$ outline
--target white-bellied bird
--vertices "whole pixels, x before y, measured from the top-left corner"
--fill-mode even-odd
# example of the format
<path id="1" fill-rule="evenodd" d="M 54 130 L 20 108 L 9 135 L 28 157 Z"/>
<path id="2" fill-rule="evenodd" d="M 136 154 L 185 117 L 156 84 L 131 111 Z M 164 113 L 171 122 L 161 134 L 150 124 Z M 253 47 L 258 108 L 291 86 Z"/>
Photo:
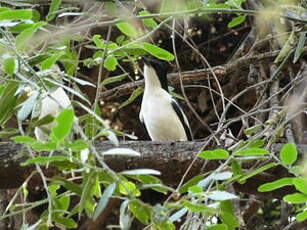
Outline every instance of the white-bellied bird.
<path id="1" fill-rule="evenodd" d="M 144 68 L 145 88 L 142 100 L 141 109 L 139 116 L 141 121 L 143 122 L 151 139 L 155 141 L 183 141 L 192 140 L 192 133 L 187 119 L 182 109 L 177 101 L 169 93 L 168 88 L 166 64 L 158 60 L 145 57 L 141 57 L 144 63 Z"/>
<path id="2" fill-rule="evenodd" d="M 71 102 L 68 96 L 63 89 L 63 88 L 59 87 L 48 95 L 48 94 L 42 99 L 40 104 L 39 117 L 37 118 L 41 119 L 46 116 L 51 115 L 53 117 L 57 117 L 63 109 L 66 109 L 71 107 Z M 37 140 L 44 141 L 48 141 L 49 137 L 47 133 L 51 131 L 51 130 L 56 124 L 55 120 L 54 121 L 47 124 L 45 124 L 39 127 L 36 127 L 34 131 Z"/>

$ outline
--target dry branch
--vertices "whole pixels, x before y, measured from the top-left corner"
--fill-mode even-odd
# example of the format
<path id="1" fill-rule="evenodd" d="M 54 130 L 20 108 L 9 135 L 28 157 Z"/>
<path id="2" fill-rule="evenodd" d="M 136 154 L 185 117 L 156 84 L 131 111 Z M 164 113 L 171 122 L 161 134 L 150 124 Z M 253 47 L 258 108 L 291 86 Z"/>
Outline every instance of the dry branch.
<path id="1" fill-rule="evenodd" d="M 177 73 L 172 73 L 168 74 L 168 79 L 169 83 L 175 87 L 180 86 L 180 74 L 182 77 L 182 81 L 184 85 L 189 84 L 200 84 L 198 83 L 203 82 L 208 78 L 212 78 L 212 71 L 219 78 L 227 77 L 230 73 L 237 71 L 240 73 L 240 69 L 241 70 L 247 67 L 252 63 L 256 64 L 261 62 L 271 60 L 278 55 L 279 51 L 275 51 L 273 52 L 269 52 L 249 57 L 243 57 L 236 60 L 230 63 L 220 66 L 216 66 L 211 69 L 210 68 L 190 71 L 182 72 L 181 74 Z M 141 80 L 130 83 L 127 83 L 117 87 L 111 89 L 101 93 L 100 99 L 104 101 L 109 101 L 114 100 L 120 97 L 129 95 L 138 87 L 144 87 L 144 80 Z"/>
<path id="2" fill-rule="evenodd" d="M 171 185 L 177 185 L 188 167 L 191 163 L 195 156 L 203 146 L 203 142 L 162 142 L 140 141 L 129 141 L 120 143 L 120 147 L 130 148 L 141 153 L 141 157 L 133 157 L 133 158 L 114 156 L 105 159 L 106 163 L 114 170 L 118 172 L 129 169 L 144 168 L 149 168 L 158 170 L 162 173 L 161 178 L 164 183 Z M 0 143 L 0 189 L 7 189 L 16 188 L 21 185 L 24 180 L 34 169 L 34 167 L 21 167 L 19 163 L 24 161 L 26 157 L 16 158 L 17 154 L 25 150 L 22 144 L 6 143 Z M 236 191 L 248 194 L 252 194 L 266 198 L 280 198 L 285 194 L 294 189 L 286 187 L 282 190 L 277 190 L 270 193 L 261 193 L 257 192 L 258 186 L 264 183 L 275 180 L 286 175 L 282 173 L 281 168 L 276 168 L 269 172 L 264 173 L 250 179 L 244 184 L 234 184 Z M 210 161 L 203 169 L 204 160 L 198 159 L 193 165 L 188 174 L 188 179 L 205 172 L 216 169 L 220 162 L 218 161 Z M 109 141 L 96 142 L 96 147 L 99 153 L 114 147 Z M 60 173 L 50 167 L 45 171 L 46 175 L 50 176 Z M 277 152 L 281 149 L 282 144 L 274 144 L 271 150 Z M 298 146 L 300 153 L 307 152 L 307 145 Z"/>

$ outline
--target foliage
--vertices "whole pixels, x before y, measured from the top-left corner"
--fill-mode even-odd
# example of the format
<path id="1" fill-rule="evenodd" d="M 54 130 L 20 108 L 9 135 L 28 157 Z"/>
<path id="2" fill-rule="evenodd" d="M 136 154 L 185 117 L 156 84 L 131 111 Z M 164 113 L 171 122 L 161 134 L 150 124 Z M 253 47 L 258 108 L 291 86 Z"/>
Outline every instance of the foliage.
<path id="1" fill-rule="evenodd" d="M 112 8 L 116 7 L 116 3 L 108 3 L 110 17 L 116 18 L 101 25 L 112 25 L 121 32 L 114 41 L 99 34 L 95 34 L 89 38 L 68 33 L 63 35 L 51 27 L 55 20 L 74 15 L 73 9 L 63 6 L 64 0 L 52 0 L 47 17 L 32 8 L 31 1 L 0 1 L 10 4 L 10 7 L 0 7 L 1 38 L 0 43 L 1 82 L 0 91 L 0 125 L 3 129 L 0 134 L 0 138 L 7 136 L 17 143 L 25 144 L 30 157 L 23 162 L 22 166 L 34 165 L 43 183 L 47 198 L 33 202 L 27 201 L 28 190 L 26 181 L 16 193 L 24 197 L 23 204 L 18 204 L 15 198 L 11 201 L 0 221 L 15 214 L 25 213 L 46 203 L 48 207 L 41 213 L 38 221 L 30 226 L 24 218 L 22 229 L 35 229 L 44 230 L 56 226 L 66 229 L 74 229 L 79 227 L 78 222 L 84 217 L 96 220 L 106 208 L 112 197 L 120 200 L 118 227 L 122 229 L 129 229 L 134 218 L 145 225 L 151 225 L 162 230 L 176 229 L 176 224 L 183 222 L 186 230 L 198 224 L 200 229 L 215 230 L 237 229 L 241 224 L 234 210 L 234 202 L 243 198 L 229 189 L 235 183 L 244 184 L 247 180 L 280 165 L 294 176 L 283 178 L 262 185 L 258 188 L 259 192 L 268 192 L 287 186 L 293 186 L 298 192 L 285 195 L 283 201 L 293 204 L 298 204 L 296 220 L 301 221 L 307 219 L 307 181 L 301 166 L 297 164 L 298 152 L 295 143 L 286 143 L 278 154 L 263 146 L 272 144 L 279 134 L 274 122 L 267 122 L 266 127 L 252 127 L 244 129 L 246 140 L 239 141 L 226 149 L 219 148 L 198 152 L 198 158 L 211 161 L 217 160 L 221 163 L 218 168 L 205 174 L 198 175 L 175 189 L 167 186 L 157 177 L 161 172 L 150 169 L 143 169 L 115 172 L 103 161 L 106 155 L 140 157 L 141 153 L 119 146 L 117 131 L 113 130 L 102 117 L 98 104 L 100 88 L 127 80 L 128 73 L 112 76 L 96 84 L 76 78 L 80 66 L 104 68 L 110 72 L 115 71 L 124 63 L 128 62 L 137 65 L 137 60 L 144 55 L 150 55 L 162 60 L 171 61 L 175 60 L 175 55 L 165 49 L 151 43 L 147 39 L 155 31 L 175 17 L 182 14 L 191 15 L 214 13 L 232 13 L 236 16 L 228 23 L 228 28 L 233 28 L 245 22 L 247 15 L 255 15 L 259 12 L 245 10 L 242 6 L 245 0 L 211 1 L 190 1 L 177 7 L 177 11 L 172 7 L 173 1 L 164 4 L 159 15 L 142 10 L 135 17 L 144 22 L 145 30 L 140 30 L 134 24 L 131 16 L 124 17 L 112 15 Z M 59 113 L 42 117 L 38 116 L 41 101 L 58 87 L 63 88 L 73 96 L 72 108 L 60 109 Z M 290 53 L 294 52 L 293 62 L 297 62 L 306 48 L 306 31 L 293 31 L 276 59 L 276 63 L 282 62 Z M 172 196 L 164 203 L 151 205 L 142 201 L 141 196 L 144 189 L 149 189 Z M 87 42 L 87 48 L 93 51 L 92 57 L 81 60 L 74 45 L 75 42 Z M 99 153 L 93 143 L 100 138 L 108 139 L 114 144 L 114 148 Z M 93 103 L 82 93 L 77 84 L 90 86 L 98 92 Z M 49 178 L 40 172 L 42 168 L 51 166 L 66 174 Z M 120 107 L 128 106 L 144 91 L 138 87 Z M 298 7 L 293 18 L 282 13 L 278 16 L 295 21 L 306 21 L 300 13 L 303 9 Z M 33 137 L 33 132 L 39 126 L 49 137 L 45 140 L 38 140 Z M 17 116 L 19 129 L 5 129 L 7 121 Z M 246 172 L 243 168 L 244 163 L 258 160 L 258 164 Z M 272 135 L 267 135 L 264 130 L 276 127 Z M 86 111 L 85 115 L 78 115 L 77 110 Z M 49 124 L 54 124 L 50 130 L 44 130 Z M 38 154 L 47 151 L 49 155 Z M 21 6 L 25 9 L 16 9 Z M 61 70 L 58 65 L 64 66 Z"/>

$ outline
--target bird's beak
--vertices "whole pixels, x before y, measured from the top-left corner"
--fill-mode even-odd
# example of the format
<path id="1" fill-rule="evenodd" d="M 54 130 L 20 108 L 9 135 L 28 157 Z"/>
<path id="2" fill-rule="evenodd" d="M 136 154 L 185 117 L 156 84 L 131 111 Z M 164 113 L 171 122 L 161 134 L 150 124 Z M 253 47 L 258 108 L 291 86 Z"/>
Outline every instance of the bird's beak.
<path id="1" fill-rule="evenodd" d="M 149 66 L 151 65 L 151 60 L 148 58 L 144 56 L 141 57 L 141 58 L 144 63 Z"/>

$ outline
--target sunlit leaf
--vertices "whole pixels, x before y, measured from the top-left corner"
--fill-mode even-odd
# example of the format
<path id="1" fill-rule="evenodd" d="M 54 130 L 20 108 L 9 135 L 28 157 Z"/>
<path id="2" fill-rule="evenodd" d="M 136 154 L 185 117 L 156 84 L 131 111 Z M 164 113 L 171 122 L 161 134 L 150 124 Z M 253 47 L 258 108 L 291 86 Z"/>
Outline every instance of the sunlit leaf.
<path id="1" fill-rule="evenodd" d="M 145 42 L 143 43 L 142 44 L 143 48 L 149 53 L 154 56 L 160 59 L 170 61 L 174 60 L 174 55 L 167 51 L 159 47 L 149 43 Z"/>
<path id="2" fill-rule="evenodd" d="M 59 7 L 61 4 L 62 0 L 52 0 L 52 2 L 51 2 L 48 14 L 46 17 L 47 21 L 48 21 L 52 20 L 55 16 L 55 12 L 59 9 Z"/>
<path id="3" fill-rule="evenodd" d="M 4 10 L 1 12 L 0 13 L 0 20 L 28 20 L 32 18 L 32 10 L 24 9 L 19 9 L 17 10 Z"/>
<path id="4" fill-rule="evenodd" d="M 277 165 L 275 162 L 270 162 L 272 163 L 269 163 L 257 169 L 252 170 L 248 173 L 242 177 L 240 178 L 239 182 L 241 183 L 250 178 L 264 171 L 268 170 L 268 169 L 273 167 Z"/>
<path id="5" fill-rule="evenodd" d="M 199 153 L 198 154 L 199 157 L 206 159 L 214 160 L 227 159 L 229 157 L 229 153 L 226 150 L 222 149 L 215 149 L 213 150 L 209 150 L 203 151 Z"/>
<path id="6" fill-rule="evenodd" d="M 129 75 L 127 74 L 122 74 L 117 76 L 111 77 L 109 77 L 103 80 L 101 84 L 102 85 L 106 85 L 111 83 L 118 82 L 124 79 Z"/>
<path id="7" fill-rule="evenodd" d="M 280 158 L 283 164 L 292 164 L 297 160 L 297 156 L 298 154 L 297 149 L 295 145 L 296 144 L 290 143 L 286 143 L 282 148 L 280 152 Z"/>
<path id="8" fill-rule="evenodd" d="M 117 23 L 116 26 L 122 33 L 130 37 L 134 38 L 138 36 L 139 36 L 139 34 L 135 27 L 130 23 L 128 22 L 119 22 L 121 23 Z"/>
<path id="9" fill-rule="evenodd" d="M 3 71 L 8 74 L 11 75 L 16 71 L 16 60 L 15 58 L 10 56 L 10 57 L 7 58 L 3 57 L 4 58 L 3 63 Z"/>
<path id="10" fill-rule="evenodd" d="M 104 67 L 110 71 L 114 71 L 115 70 L 117 65 L 118 65 L 118 61 L 117 60 L 114 56 L 110 55 L 104 60 Z"/>
<path id="11" fill-rule="evenodd" d="M 265 155 L 270 153 L 269 151 L 263 148 L 249 148 L 247 149 L 246 149 L 234 152 L 234 155 L 239 156 L 243 156 L 260 155 Z"/>
<path id="12" fill-rule="evenodd" d="M 258 187 L 258 191 L 261 192 L 265 192 L 272 191 L 276 189 L 278 189 L 282 187 L 292 185 L 293 183 L 293 178 L 282 178 L 280 179 L 269 183 L 263 184 L 262 185 Z"/>
<path id="13" fill-rule="evenodd" d="M 303 203 L 307 202 L 307 195 L 300 193 L 292 193 L 294 194 L 290 194 L 283 197 L 283 200 L 290 203 L 296 204 Z"/>
<path id="14" fill-rule="evenodd" d="M 138 200 L 131 200 L 133 201 L 129 202 L 129 206 L 128 206 L 130 211 L 134 214 L 136 218 L 144 224 L 148 224 L 151 216 L 151 210 L 150 206 Z"/>
<path id="15" fill-rule="evenodd" d="M 236 26 L 241 24 L 242 23 L 246 20 L 246 16 L 244 15 L 240 15 L 242 16 L 238 16 L 231 20 L 233 21 L 229 22 L 227 26 L 229 27 L 227 28 L 232 28 Z"/>
<path id="16" fill-rule="evenodd" d="M 157 22 L 152 18 L 146 18 L 141 20 L 143 20 L 145 26 L 152 28 L 154 28 L 158 26 Z M 139 15 L 148 15 L 151 14 L 147 11 L 141 11 L 140 10 Z"/>
<path id="17" fill-rule="evenodd" d="M 307 219 L 307 210 L 304 211 L 296 215 L 296 219 L 299 221 L 303 221 Z"/>
<path id="18" fill-rule="evenodd" d="M 45 165 L 54 161 L 69 161 L 69 158 L 67 156 L 63 156 L 57 155 L 55 156 L 40 156 L 32 158 L 29 159 L 24 162 L 21 163 L 22 166 L 26 166 L 32 164 L 39 163 L 37 164 Z"/>
<path id="19" fill-rule="evenodd" d="M 301 192 L 307 195 L 307 179 L 305 178 L 293 178 L 293 183 L 296 189 Z"/>
<path id="20" fill-rule="evenodd" d="M 19 143 L 29 143 L 36 142 L 36 139 L 33 138 L 28 136 L 16 136 L 11 138 L 14 142 Z"/>
<path id="21" fill-rule="evenodd" d="M 55 63 L 59 58 L 65 54 L 64 52 L 60 52 L 58 53 L 57 53 L 52 56 L 51 56 L 45 60 L 41 63 L 41 70 L 43 70 L 50 69 Z"/>
<path id="22" fill-rule="evenodd" d="M 69 135 L 73 124 L 74 118 L 74 111 L 71 109 L 64 109 L 56 118 L 57 125 L 56 126 L 52 128 L 51 136 L 56 138 L 58 141 L 62 140 Z"/>

